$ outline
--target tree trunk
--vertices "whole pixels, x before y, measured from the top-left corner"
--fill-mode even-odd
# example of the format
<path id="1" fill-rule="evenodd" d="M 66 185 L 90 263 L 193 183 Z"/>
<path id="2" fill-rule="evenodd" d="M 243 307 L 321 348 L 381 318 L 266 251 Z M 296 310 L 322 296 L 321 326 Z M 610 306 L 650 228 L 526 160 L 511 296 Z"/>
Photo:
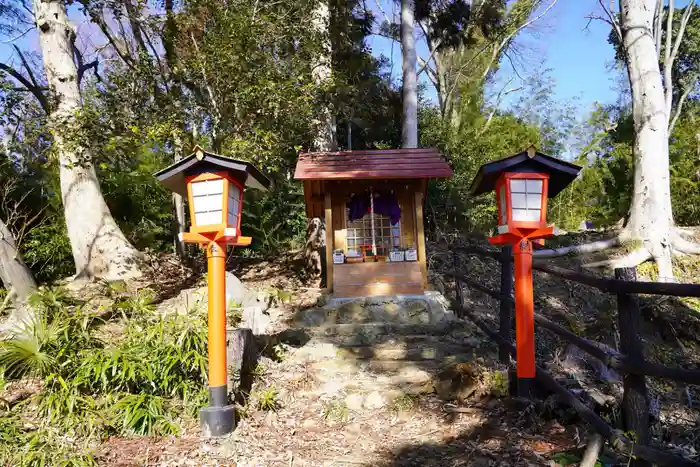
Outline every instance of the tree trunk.
<path id="1" fill-rule="evenodd" d="M 180 195 L 174 192 L 172 196 L 173 206 L 173 226 L 174 244 L 175 250 L 179 258 L 183 261 L 186 257 L 186 251 L 185 244 L 180 238 L 180 233 L 184 233 L 186 229 L 185 207 L 184 198 Z M 175 163 L 183 158 L 183 146 L 182 139 L 176 131 L 174 138 L 175 153 L 174 157 Z"/>
<path id="2" fill-rule="evenodd" d="M 11 314 L 0 327 L 2 331 L 17 327 L 31 318 L 31 309 L 25 303 L 28 297 L 36 290 L 37 286 L 30 269 L 26 265 L 18 250 L 14 237 L 5 224 L 4 220 L 0 219 L 0 278 L 8 294 L 3 305 L 13 300 L 14 308 Z"/>
<path id="3" fill-rule="evenodd" d="M 331 64 L 332 60 L 331 44 L 329 38 L 329 32 L 330 16 L 328 0 L 322 0 L 319 3 L 313 15 L 313 26 L 323 38 L 322 54 L 318 58 L 318 62 L 312 72 L 314 81 L 317 85 L 322 86 L 331 78 L 332 72 Z M 329 105 L 325 104 L 320 107 L 319 112 L 318 119 L 314 122 L 317 130 L 313 143 L 315 151 L 337 151 L 336 126 L 336 119 Z"/>
<path id="4" fill-rule="evenodd" d="M 318 57 L 318 61 L 312 72 L 315 83 L 319 86 L 324 86 L 332 76 L 332 54 L 329 36 L 330 14 L 328 0 L 321 0 L 314 12 L 312 25 L 323 38 L 322 54 Z M 307 239 L 305 251 L 305 257 L 308 273 L 310 277 L 326 276 L 322 272 L 323 267 L 321 258 L 325 257 L 323 249 L 324 245 L 317 239 L 325 239 L 324 221 L 319 218 L 312 218 L 307 225 Z M 325 152 L 337 150 L 336 119 L 329 104 L 320 105 L 318 118 L 313 122 L 316 128 L 316 132 L 313 142 L 313 150 Z"/>
<path id="5" fill-rule="evenodd" d="M 17 301 L 22 301 L 26 300 L 28 296 L 36 290 L 37 286 L 31 271 L 25 264 L 21 255 L 18 250 L 14 237 L 5 224 L 4 220 L 0 219 L 0 278 L 4 286 L 8 291 L 12 290 Z"/>
<path id="6" fill-rule="evenodd" d="M 415 25 L 414 12 L 415 9 L 414 0 L 401 0 L 401 37 L 402 51 L 403 89 L 403 111 L 402 134 L 402 146 L 405 148 L 414 148 L 418 147 L 417 96 L 417 85 L 415 33 L 414 32 Z"/>
<path id="7" fill-rule="evenodd" d="M 671 267 L 673 218 L 671 204 L 668 137 L 668 119 L 659 64 L 656 58 L 656 48 L 653 37 L 653 25 L 656 0 L 620 0 L 621 22 L 624 49 L 627 56 L 627 69 L 631 87 L 635 135 L 634 146 L 634 188 L 629 221 L 625 231 L 626 238 L 642 240 L 646 248 L 658 265 L 660 280 L 673 280 L 673 272 Z"/>
<path id="8" fill-rule="evenodd" d="M 138 263 L 139 253 L 127 240 L 113 218 L 103 198 L 94 167 L 90 150 L 80 144 L 80 124 L 76 117 L 83 105 L 77 78 L 77 68 L 73 58 L 75 35 L 74 29 L 68 18 L 65 3 L 60 0 L 33 0 L 33 4 L 48 83 L 55 100 L 49 119 L 54 140 L 53 146 L 58 154 L 61 193 L 64 207 L 68 236 L 70 240 L 77 273 L 76 277 L 87 278 L 97 277 L 109 280 L 122 279 L 139 275 Z"/>

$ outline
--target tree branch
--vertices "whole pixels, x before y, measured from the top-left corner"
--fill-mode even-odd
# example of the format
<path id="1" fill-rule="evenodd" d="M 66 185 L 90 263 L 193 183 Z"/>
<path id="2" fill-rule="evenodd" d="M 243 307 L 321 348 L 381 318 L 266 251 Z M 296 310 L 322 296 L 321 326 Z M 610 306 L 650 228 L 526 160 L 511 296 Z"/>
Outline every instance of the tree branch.
<path id="1" fill-rule="evenodd" d="M 601 267 L 611 269 L 630 267 L 634 267 L 652 258 L 651 253 L 645 248 L 639 248 L 619 258 L 613 258 L 606 260 L 582 265 L 586 268 L 599 268 Z"/>
<path id="2" fill-rule="evenodd" d="M 418 58 L 423 61 L 423 64 L 417 73 L 417 77 L 428 67 L 430 62 L 435 56 L 441 43 L 440 38 L 436 41 L 432 41 L 430 37 L 429 30 L 429 25 L 425 24 L 425 21 L 419 21 L 418 23 L 421 30 L 426 39 L 426 42 L 430 51 L 429 57 L 425 60 Z"/>
<path id="3" fill-rule="evenodd" d="M 603 0 L 598 0 L 601 7 L 606 14 L 608 18 L 607 22 L 613 27 L 621 44 L 623 39 L 620 25 L 613 13 L 613 6 L 614 2 L 611 0 L 611 4 L 609 8 L 604 5 Z"/>
<path id="4" fill-rule="evenodd" d="M 27 90 L 33 94 L 46 114 L 49 114 L 50 110 L 48 100 L 42 90 L 42 88 L 34 84 L 12 67 L 4 63 L 0 62 L 0 70 L 4 71 L 24 86 Z"/>
<path id="5" fill-rule="evenodd" d="M 673 117 L 670 122 L 668 129 L 669 136 L 671 134 L 679 118 L 684 104 L 689 94 L 694 87 L 695 86 L 689 85 L 684 88 L 683 92 L 680 97 L 675 109 Z M 697 73 L 692 81 L 695 82 L 697 79 Z"/>
<path id="6" fill-rule="evenodd" d="M 516 68 L 512 58 L 511 59 L 510 55 L 507 50 L 505 52 L 504 50 L 504 55 L 508 60 L 514 72 L 519 79 L 524 82 L 525 80 L 519 73 Z"/>
<path id="7" fill-rule="evenodd" d="M 79 86 L 82 82 L 83 76 L 86 71 L 92 68 L 94 69 L 94 73 L 100 83 L 102 80 L 98 73 L 99 60 L 96 59 L 86 64 L 84 62 L 84 58 L 82 53 L 74 44 L 73 47 L 77 63 L 77 81 Z"/>
<path id="8" fill-rule="evenodd" d="M 109 28 L 102 17 L 95 13 L 93 13 L 90 15 L 92 19 L 98 26 L 107 39 L 109 43 L 114 49 L 117 54 L 127 66 L 128 66 L 132 69 L 136 68 L 130 55 L 128 49 L 126 52 L 122 50 L 118 44 L 116 39 L 111 33 Z"/>
<path id="9" fill-rule="evenodd" d="M 678 32 L 676 36 L 670 58 L 672 64 L 675 60 L 677 56 L 684 33 L 691 14 L 694 6 L 694 1 L 691 1 L 684 10 Z"/>
<path id="10" fill-rule="evenodd" d="M 656 6 L 654 21 L 654 37 L 656 46 L 657 60 L 660 61 L 661 54 L 662 28 L 662 24 L 664 12 L 663 0 L 658 0 Z"/>
<path id="11" fill-rule="evenodd" d="M 674 0 L 668 0 L 668 12 L 666 28 L 666 37 L 664 57 L 664 72 L 665 102 L 667 122 L 669 121 L 672 108 L 673 87 L 672 78 L 672 67 L 671 56 L 673 36 Z"/>
<path id="12" fill-rule="evenodd" d="M 533 257 L 538 258 L 551 258 L 569 255 L 573 256 L 591 253 L 612 248 L 620 244 L 620 237 L 613 237 L 615 238 L 578 245 L 574 245 L 560 248 L 543 250 L 537 250 L 533 252 Z"/>
<path id="13" fill-rule="evenodd" d="M 528 27 L 546 15 L 554 6 L 558 0 L 552 0 L 542 13 L 535 17 L 527 21 L 508 34 L 494 49 L 491 59 L 487 65 L 482 77 L 485 78 L 488 74 L 494 62 L 500 53 L 515 36 Z"/>
<path id="14" fill-rule="evenodd" d="M 506 88 L 515 78 L 511 78 L 502 88 L 497 95 L 496 102 L 488 116 L 487 120 L 482 129 L 478 133 L 479 136 L 483 135 L 489 127 L 501 101 L 504 96 L 513 92 L 516 92 L 522 89 L 522 86 L 517 87 L 506 90 Z"/>
<path id="15" fill-rule="evenodd" d="M 18 54 L 22 63 L 32 82 L 34 87 L 37 88 L 39 87 L 38 83 L 30 66 L 24 55 L 17 45 L 12 45 Z"/>

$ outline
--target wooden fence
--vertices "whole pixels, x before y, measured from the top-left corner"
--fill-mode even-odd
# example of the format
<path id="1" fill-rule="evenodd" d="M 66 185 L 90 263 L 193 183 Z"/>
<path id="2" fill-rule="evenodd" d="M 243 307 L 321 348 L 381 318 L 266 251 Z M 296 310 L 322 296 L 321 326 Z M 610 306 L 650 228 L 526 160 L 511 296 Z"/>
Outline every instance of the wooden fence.
<path id="1" fill-rule="evenodd" d="M 700 463 L 650 446 L 650 421 L 646 382 L 646 376 L 670 379 L 700 386 L 700 371 L 669 367 L 645 360 L 642 340 L 639 335 L 641 318 L 637 294 L 669 295 L 679 297 L 700 297 L 700 285 L 636 281 L 636 268 L 615 269 L 615 279 L 597 277 L 547 264 L 538 263 L 535 255 L 534 269 L 562 279 L 588 285 L 617 296 L 620 352 L 605 350 L 594 343 L 577 335 L 535 312 L 535 324 L 564 340 L 577 346 L 609 367 L 623 374 L 622 418 L 626 432 L 635 434 L 633 439 L 611 426 L 607 422 L 559 383 L 541 367 L 537 367 L 536 380 L 542 387 L 560 396 L 565 403 L 570 406 L 602 436 L 607 440 L 615 451 L 631 459 L 629 464 L 636 467 L 652 465 L 680 467 L 689 466 L 700 466 Z M 513 256 L 511 247 L 504 247 L 500 251 L 473 247 L 453 247 L 455 272 L 447 274 L 455 279 L 458 312 L 472 320 L 481 330 L 499 345 L 499 360 L 507 365 L 516 355 L 516 350 L 512 340 L 512 321 L 514 301 L 511 291 L 513 287 Z M 495 291 L 458 272 L 461 264 L 461 253 L 491 258 L 501 263 L 500 291 Z M 498 330 L 494 330 L 464 305 L 463 289 L 464 284 L 500 301 Z M 530 390 L 520 384 L 517 395 L 523 396 Z"/>

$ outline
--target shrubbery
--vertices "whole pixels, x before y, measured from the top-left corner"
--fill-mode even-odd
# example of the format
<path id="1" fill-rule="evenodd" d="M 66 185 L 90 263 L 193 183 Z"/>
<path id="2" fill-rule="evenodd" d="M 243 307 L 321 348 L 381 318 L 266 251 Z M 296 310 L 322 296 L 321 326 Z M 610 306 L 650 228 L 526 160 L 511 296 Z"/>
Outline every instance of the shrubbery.
<path id="1" fill-rule="evenodd" d="M 32 397 L 5 409 L 0 418 L 0 465 L 91 465 L 94 461 L 89 453 L 90 445 L 108 435 L 161 435 L 178 433 L 182 425 L 193 418 L 206 401 L 206 326 L 203 316 L 196 313 L 161 315 L 153 309 L 146 294 L 120 301 L 116 320 L 107 323 L 100 311 L 70 299 L 59 289 L 43 289 L 32 298 L 32 304 L 37 313 L 33 322 L 12 338 L 0 343 L 0 369 L 7 381 L 32 381 L 42 389 Z M 118 337 L 107 331 L 116 325 L 121 329 Z M 41 456 L 51 456 L 51 462 L 43 462 Z"/>

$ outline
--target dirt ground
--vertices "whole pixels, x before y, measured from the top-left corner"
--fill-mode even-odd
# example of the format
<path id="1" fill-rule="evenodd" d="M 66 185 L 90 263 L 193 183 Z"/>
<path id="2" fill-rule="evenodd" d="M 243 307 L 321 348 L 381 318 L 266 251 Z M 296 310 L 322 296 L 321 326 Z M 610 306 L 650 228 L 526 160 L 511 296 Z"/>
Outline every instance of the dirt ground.
<path id="1" fill-rule="evenodd" d="M 320 299 L 319 283 L 299 280 L 299 258 L 292 257 L 270 262 L 240 261 L 232 265 L 233 271 L 250 287 L 288 291 L 292 301 L 280 305 L 266 344 L 247 405 L 241 408 L 237 429 L 230 437 L 215 441 L 200 439 L 196 423 L 178 437 L 156 438 L 109 439 L 101 446 L 98 457 L 102 466 L 159 465 L 300 466 L 464 466 L 483 467 L 576 465 L 591 432 L 584 422 L 549 398 L 536 408 L 504 398 L 503 381 L 494 383 L 494 375 L 508 370 L 497 362 L 497 348 L 470 323 L 461 320 L 449 333 L 432 337 L 388 333 L 375 348 L 406 349 L 413 345 L 437 347 L 462 341 L 472 354 L 468 362 L 478 389 L 465 398 L 441 394 L 439 378 L 446 364 L 428 359 L 411 361 L 357 358 L 333 336 L 309 330 L 303 338 L 285 339 L 299 324 L 294 320 L 303 311 L 317 306 Z M 551 319 L 584 336 L 615 346 L 614 299 L 536 272 L 536 308 Z M 700 326 L 700 320 L 685 310 L 694 304 L 676 300 L 642 301 L 645 319 L 645 344 L 652 359 L 698 368 L 698 355 L 694 329 Z M 649 391 L 661 406 L 654 430 L 656 438 L 671 447 L 680 447 L 690 456 L 698 448 L 695 432 L 700 424 L 697 388 L 652 380 Z M 436 289 L 451 295 L 453 284 L 440 273 L 452 260 L 439 246 L 431 247 L 431 281 Z M 470 257 L 466 272 L 492 288 L 497 288 L 499 268 L 487 259 Z M 554 369 L 567 346 L 555 338 L 538 333 L 538 357 Z M 475 291 L 467 291 L 467 302 L 487 320 L 495 324 L 496 303 Z M 619 459 L 605 452 L 600 465 L 625 465 L 628 459 Z M 613 423 L 619 415 L 613 407 L 603 415 Z M 578 269 L 582 266 L 567 259 L 559 264 Z"/>

